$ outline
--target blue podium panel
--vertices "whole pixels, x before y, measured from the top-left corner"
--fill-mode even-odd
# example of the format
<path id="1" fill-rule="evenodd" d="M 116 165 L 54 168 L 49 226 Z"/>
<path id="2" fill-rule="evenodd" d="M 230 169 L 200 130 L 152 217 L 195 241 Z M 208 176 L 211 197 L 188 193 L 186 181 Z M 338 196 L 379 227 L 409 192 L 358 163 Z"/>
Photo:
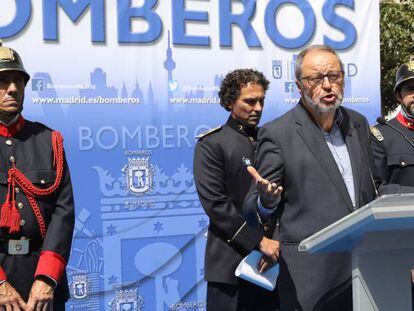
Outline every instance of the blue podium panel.
<path id="1" fill-rule="evenodd" d="M 410 272 L 414 265 L 414 194 L 384 195 L 351 214 L 343 218 L 301 242 L 298 250 L 313 253 L 322 253 L 346 251 L 352 252 L 353 311 L 404 310 L 410 310 L 412 306 L 411 283 Z"/>
<path id="2" fill-rule="evenodd" d="M 310 253 L 321 253 L 347 251 L 351 251 L 364 235 L 371 232 L 379 232 L 401 230 L 408 230 L 414 228 L 414 194 L 398 194 L 394 195 L 385 195 L 378 198 L 360 209 L 341 219 L 301 242 L 299 246 L 299 251 L 306 251 Z"/>

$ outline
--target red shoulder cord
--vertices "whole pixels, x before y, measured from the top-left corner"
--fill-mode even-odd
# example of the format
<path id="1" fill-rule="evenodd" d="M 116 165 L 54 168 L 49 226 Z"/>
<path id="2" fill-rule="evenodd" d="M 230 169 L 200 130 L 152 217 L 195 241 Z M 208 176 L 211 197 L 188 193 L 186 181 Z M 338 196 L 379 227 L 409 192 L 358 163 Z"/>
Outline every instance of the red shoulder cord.
<path id="1" fill-rule="evenodd" d="M 44 240 L 46 233 L 46 226 L 39 207 L 35 198 L 47 197 L 57 190 L 62 180 L 64 162 L 63 149 L 63 139 L 61 134 L 57 131 L 52 131 L 52 146 L 54 155 L 53 166 L 56 170 L 56 178 L 53 184 L 48 188 L 39 188 L 34 185 L 30 181 L 20 170 L 16 168 L 14 162 L 12 167 L 8 172 L 8 192 L 6 197 L 6 201 L 2 204 L 1 209 L 0 228 L 9 228 L 9 233 L 11 234 L 19 232 L 20 228 L 21 216 L 16 206 L 15 195 L 15 187 L 16 185 L 20 187 L 27 198 L 37 220 L 42 238 Z"/>

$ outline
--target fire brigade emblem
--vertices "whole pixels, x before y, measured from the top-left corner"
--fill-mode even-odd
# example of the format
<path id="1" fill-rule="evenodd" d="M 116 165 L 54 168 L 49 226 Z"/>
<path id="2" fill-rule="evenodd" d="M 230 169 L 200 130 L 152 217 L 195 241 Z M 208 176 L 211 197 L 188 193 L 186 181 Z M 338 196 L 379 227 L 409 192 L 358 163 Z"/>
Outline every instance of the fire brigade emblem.
<path id="1" fill-rule="evenodd" d="M 73 276 L 72 295 L 74 299 L 78 299 L 78 300 L 87 298 L 89 294 L 89 284 L 88 279 L 86 274 L 81 274 L 83 275 L 75 275 Z"/>
<path id="2" fill-rule="evenodd" d="M 144 158 L 128 158 L 128 165 L 127 172 L 128 170 L 127 178 L 127 182 L 129 191 L 135 194 L 143 194 L 151 190 L 153 186 L 153 180 L 154 169 L 152 165 L 150 165 L 148 157 Z"/>

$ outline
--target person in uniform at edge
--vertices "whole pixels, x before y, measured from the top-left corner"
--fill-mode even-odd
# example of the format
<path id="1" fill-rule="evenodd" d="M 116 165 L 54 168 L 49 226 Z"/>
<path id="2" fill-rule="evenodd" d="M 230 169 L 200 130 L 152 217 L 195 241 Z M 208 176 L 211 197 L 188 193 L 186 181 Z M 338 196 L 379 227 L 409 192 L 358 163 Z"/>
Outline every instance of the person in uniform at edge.
<path id="1" fill-rule="evenodd" d="M 63 140 L 60 134 L 39 123 L 25 120 L 21 113 L 23 107 L 25 87 L 30 78 L 17 52 L 0 44 L 0 160 L 2 164 L 0 168 L 0 202 L 0 310 L 64 310 L 69 294 L 65 269 L 69 256 L 74 224 L 74 206 L 71 182 L 63 148 Z"/>
<path id="2" fill-rule="evenodd" d="M 396 75 L 396 83 L 394 89 L 395 98 L 400 105 L 401 109 L 397 116 L 388 122 L 381 118 L 377 118 L 380 123 L 371 128 L 372 140 L 371 146 L 375 164 L 375 177 L 379 178 L 380 182 L 384 182 L 388 184 L 397 184 L 405 186 L 414 186 L 414 88 L 414 56 L 412 56 L 409 62 L 400 66 Z"/>
<path id="3" fill-rule="evenodd" d="M 242 216 L 242 205 L 250 184 L 251 179 L 244 166 L 254 161 L 257 130 L 257 126 L 260 120 L 265 98 L 265 94 L 269 83 L 262 73 L 251 69 L 238 69 L 227 74 L 221 84 L 219 94 L 221 105 L 231 114 L 225 124 L 198 136 L 199 140 L 195 148 L 194 167 L 194 175 L 197 191 L 202 205 L 210 220 L 205 255 L 205 278 L 207 282 L 207 310 L 211 311 L 258 310 L 276 310 L 277 295 L 235 277 L 235 270 L 243 257 L 250 253 L 253 249 L 257 249 L 267 256 L 276 260 L 276 251 L 278 247 L 278 242 L 265 237 L 265 230 L 271 234 L 272 227 L 270 223 L 265 229 L 250 227 Z"/>
<path id="4" fill-rule="evenodd" d="M 371 133 L 373 138 L 371 141 L 371 147 L 375 165 L 374 174 L 378 183 L 395 184 L 414 187 L 414 56 L 411 56 L 409 62 L 401 65 L 397 71 L 396 76 L 396 83 L 394 89 L 395 100 L 400 104 L 401 109 L 397 116 L 388 122 L 382 118 L 378 118 L 379 123 L 375 127 L 371 127 Z M 413 304 L 414 307 L 414 285 L 412 288 Z M 412 281 L 414 284 L 414 270 L 412 270 Z"/>
<path id="5" fill-rule="evenodd" d="M 354 111 L 340 106 L 343 100 L 344 80 L 343 66 L 337 54 L 331 47 L 322 45 L 313 45 L 300 52 L 295 63 L 295 81 L 301 95 L 299 103 L 284 115 L 264 125 L 259 132 L 255 169 L 251 166 L 247 168 L 254 179 L 245 200 L 244 211 L 245 218 L 253 224 L 257 221 L 257 211 L 263 221 L 269 218 L 278 210 L 280 219 L 279 234 L 280 243 L 278 289 L 280 310 L 352 310 L 351 258 L 349 253 L 311 254 L 298 251 L 298 246 L 301 241 L 373 200 L 376 194 L 375 185 L 371 177 L 370 134 L 366 118 Z"/>

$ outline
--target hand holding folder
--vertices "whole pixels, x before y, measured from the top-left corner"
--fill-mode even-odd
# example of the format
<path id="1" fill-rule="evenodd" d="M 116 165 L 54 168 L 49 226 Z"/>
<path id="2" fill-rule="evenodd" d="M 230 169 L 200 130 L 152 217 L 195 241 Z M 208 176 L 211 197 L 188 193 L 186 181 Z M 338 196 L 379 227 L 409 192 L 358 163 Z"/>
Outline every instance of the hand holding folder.
<path id="1" fill-rule="evenodd" d="M 267 290 L 271 291 L 275 288 L 279 272 L 279 266 L 280 265 L 276 264 L 264 273 L 260 273 L 258 268 L 258 264 L 263 255 L 262 253 L 256 250 L 254 250 L 242 260 L 238 266 L 235 271 L 235 275 L 245 280 L 261 287 Z"/>

